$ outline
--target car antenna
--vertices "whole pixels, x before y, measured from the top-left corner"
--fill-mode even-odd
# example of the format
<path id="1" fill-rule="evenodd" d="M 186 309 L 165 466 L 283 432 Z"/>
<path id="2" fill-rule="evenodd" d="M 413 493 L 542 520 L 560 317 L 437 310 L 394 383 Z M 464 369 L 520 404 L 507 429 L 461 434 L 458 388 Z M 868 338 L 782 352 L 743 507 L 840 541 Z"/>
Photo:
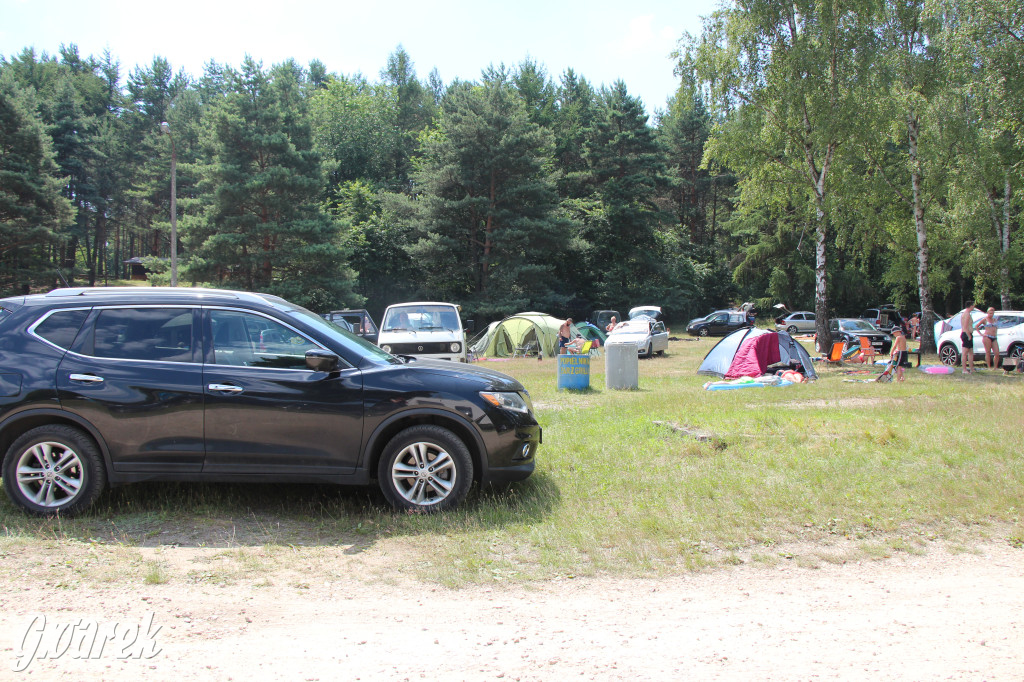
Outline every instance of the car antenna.
<path id="1" fill-rule="evenodd" d="M 65 288 L 70 288 L 69 284 L 63 275 L 59 267 L 58 269 L 57 267 L 56 271 L 59 278 Z"/>

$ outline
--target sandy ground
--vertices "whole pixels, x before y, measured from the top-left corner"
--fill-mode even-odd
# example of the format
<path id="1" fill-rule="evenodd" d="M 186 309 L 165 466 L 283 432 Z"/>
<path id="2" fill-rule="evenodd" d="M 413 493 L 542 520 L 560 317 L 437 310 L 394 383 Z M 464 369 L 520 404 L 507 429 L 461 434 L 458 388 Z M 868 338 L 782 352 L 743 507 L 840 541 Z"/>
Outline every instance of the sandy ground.
<path id="1" fill-rule="evenodd" d="M 36 578 L 0 587 L 0 679 L 71 680 L 719 680 L 1024 680 L 1024 550 L 992 542 L 964 554 L 935 549 L 925 554 L 807 568 L 788 563 L 770 567 L 745 565 L 652 580 L 595 578 L 563 580 L 510 587 L 473 587 L 457 590 L 411 582 L 319 582 L 313 573 L 302 583 L 195 585 L 181 581 L 124 587 L 115 582 L 69 589 Z M 89 659 L 88 630 L 69 628 L 79 622 L 113 638 L 96 659 Z M 119 652 L 138 653 L 142 658 L 121 659 Z M 144 634 L 132 643 L 140 623 Z"/>

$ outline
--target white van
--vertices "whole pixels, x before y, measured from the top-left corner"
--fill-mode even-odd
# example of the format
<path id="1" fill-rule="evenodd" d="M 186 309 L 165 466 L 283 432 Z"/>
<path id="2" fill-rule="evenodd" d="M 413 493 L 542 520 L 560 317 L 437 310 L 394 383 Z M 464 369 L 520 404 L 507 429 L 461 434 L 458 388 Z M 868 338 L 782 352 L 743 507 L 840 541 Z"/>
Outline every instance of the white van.
<path id="1" fill-rule="evenodd" d="M 392 354 L 464 362 L 468 361 L 465 334 L 459 313 L 461 308 L 455 304 L 440 302 L 409 302 L 389 306 L 384 313 L 377 342 L 380 348 Z"/>

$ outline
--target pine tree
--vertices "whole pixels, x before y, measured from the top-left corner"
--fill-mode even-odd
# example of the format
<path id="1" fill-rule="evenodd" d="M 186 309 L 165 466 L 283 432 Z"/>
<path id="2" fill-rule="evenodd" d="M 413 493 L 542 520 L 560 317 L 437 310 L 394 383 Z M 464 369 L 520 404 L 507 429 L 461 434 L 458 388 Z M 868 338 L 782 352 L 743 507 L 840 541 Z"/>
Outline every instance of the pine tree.
<path id="1" fill-rule="evenodd" d="M 13 293 L 35 284 L 50 284 L 53 280 L 47 257 L 47 246 L 52 244 L 71 219 L 73 207 L 61 194 L 61 182 L 51 143 L 44 124 L 37 112 L 35 98 L 30 90 L 18 86 L 12 73 L 6 69 L 0 72 L 0 292 Z"/>
<path id="2" fill-rule="evenodd" d="M 560 274 L 556 266 L 567 235 L 565 222 L 556 217 L 557 197 L 550 170 L 551 135 L 532 122 L 503 71 L 492 71 L 481 86 L 463 84 L 451 89 L 443 103 L 437 130 L 424 137 L 421 169 L 414 178 L 423 191 L 418 225 L 423 236 L 409 252 L 419 262 L 432 264 L 421 272 L 428 292 L 468 305 L 475 313 L 496 316 L 516 312 L 526 306 L 554 304 L 551 284 Z"/>
<path id="3" fill-rule="evenodd" d="M 312 148 L 312 137 L 305 113 L 305 99 L 294 69 L 286 63 L 267 74 L 258 63 L 247 57 L 239 72 L 228 73 L 231 91 L 208 118 L 208 152 L 211 162 L 200 169 L 201 216 L 187 221 L 187 238 L 198 256 L 192 275 L 234 287 L 277 294 L 319 310 L 360 302 L 352 292 L 352 274 L 345 265 L 347 254 L 341 243 L 338 226 L 325 212 L 317 201 L 321 190 L 320 159 Z"/>

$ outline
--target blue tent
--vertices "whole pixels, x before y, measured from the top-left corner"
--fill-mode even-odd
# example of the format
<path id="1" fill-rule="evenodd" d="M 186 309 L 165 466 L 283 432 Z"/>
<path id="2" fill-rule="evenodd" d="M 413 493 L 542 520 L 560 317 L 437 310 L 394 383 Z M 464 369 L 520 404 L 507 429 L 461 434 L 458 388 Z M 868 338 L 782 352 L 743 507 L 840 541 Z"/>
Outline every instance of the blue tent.
<path id="1" fill-rule="evenodd" d="M 741 345 L 748 340 L 767 333 L 777 334 L 779 343 L 780 363 L 799 367 L 801 372 L 810 380 L 815 380 L 817 376 L 812 360 L 804 347 L 785 332 L 776 332 L 759 328 L 744 328 L 736 331 L 722 338 L 707 354 L 698 368 L 697 373 L 722 377 L 727 374 Z"/>

